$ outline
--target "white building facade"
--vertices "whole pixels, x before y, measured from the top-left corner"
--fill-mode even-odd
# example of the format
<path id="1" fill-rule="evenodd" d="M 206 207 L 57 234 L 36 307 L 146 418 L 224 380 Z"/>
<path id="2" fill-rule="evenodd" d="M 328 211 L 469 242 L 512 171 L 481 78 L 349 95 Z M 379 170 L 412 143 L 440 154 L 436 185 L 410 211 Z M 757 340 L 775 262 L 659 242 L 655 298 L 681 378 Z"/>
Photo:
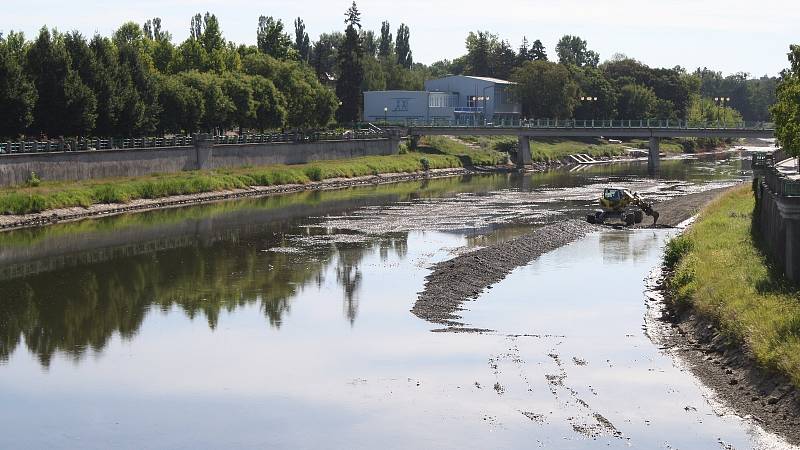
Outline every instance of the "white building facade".
<path id="1" fill-rule="evenodd" d="M 477 124 L 492 123 L 519 119 L 521 114 L 521 105 L 514 99 L 512 82 L 492 78 L 457 75 L 425 81 L 425 91 L 370 91 L 364 92 L 363 120 L 370 122 L 410 123 Z"/>

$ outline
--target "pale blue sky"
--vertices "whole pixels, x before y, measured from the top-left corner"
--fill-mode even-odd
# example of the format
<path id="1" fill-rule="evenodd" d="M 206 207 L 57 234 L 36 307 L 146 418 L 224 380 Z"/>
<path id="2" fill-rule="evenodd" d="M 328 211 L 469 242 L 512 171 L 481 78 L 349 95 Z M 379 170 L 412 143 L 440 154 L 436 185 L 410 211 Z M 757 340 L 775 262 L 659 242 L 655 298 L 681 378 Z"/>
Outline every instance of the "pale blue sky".
<path id="1" fill-rule="evenodd" d="M 796 0 L 550 0 L 543 1 L 507 0 L 492 2 L 473 0 L 448 1 L 418 0 L 363 0 L 358 2 L 364 27 L 379 32 L 381 20 L 390 20 L 394 33 L 401 21 L 409 25 L 415 61 L 429 63 L 445 58 L 451 59 L 464 53 L 464 39 L 470 30 L 485 29 L 497 33 L 517 48 L 524 34 L 530 40 L 541 39 L 551 55 L 558 38 L 564 34 L 577 34 L 588 40 L 590 47 L 606 59 L 619 52 L 643 61 L 652 66 L 684 66 L 691 70 L 701 65 L 728 73 L 745 71 L 754 75 L 775 74 L 787 66 L 786 55 L 789 43 L 800 43 L 800 2 Z M 343 28 L 343 15 L 351 0 L 224 0 L 1 0 L 0 31 L 23 30 L 30 39 L 43 24 L 63 30 L 77 29 L 87 35 L 97 32 L 107 35 L 124 21 L 131 20 L 141 23 L 150 17 L 161 16 L 163 25 L 179 42 L 187 37 L 190 18 L 196 12 L 211 11 L 219 17 L 225 37 L 238 43 L 254 43 L 258 15 L 270 15 L 283 19 L 291 32 L 294 17 L 301 16 L 313 41 L 320 33 Z"/>

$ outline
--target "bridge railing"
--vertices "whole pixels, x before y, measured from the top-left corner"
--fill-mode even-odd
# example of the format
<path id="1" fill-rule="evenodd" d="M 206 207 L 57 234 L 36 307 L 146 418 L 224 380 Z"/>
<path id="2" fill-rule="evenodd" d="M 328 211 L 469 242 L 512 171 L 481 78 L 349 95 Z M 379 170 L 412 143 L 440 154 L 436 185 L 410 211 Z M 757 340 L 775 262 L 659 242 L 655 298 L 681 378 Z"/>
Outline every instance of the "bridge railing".
<path id="1" fill-rule="evenodd" d="M 81 138 L 38 140 L 21 140 L 0 142 L 0 154 L 33 153 L 47 153 L 71 151 L 112 150 L 139 149 L 192 146 L 194 141 L 194 135 L 185 136 L 128 138 Z M 212 136 L 215 145 L 228 144 L 273 143 L 293 143 L 323 141 L 376 139 L 385 136 L 381 130 L 369 129 L 371 130 L 350 130 L 343 132 L 328 131 L 314 132 L 272 133 L 256 134 L 222 135 Z"/>
<path id="2" fill-rule="evenodd" d="M 676 119 L 660 120 L 656 119 L 616 120 L 586 120 L 564 119 L 502 119 L 492 122 L 484 122 L 475 120 L 471 118 L 463 119 L 436 119 L 428 121 L 410 120 L 405 125 L 411 127 L 440 127 L 489 128 L 542 128 L 553 129 L 574 128 L 585 129 L 600 128 L 641 129 L 666 128 L 671 129 L 726 130 L 734 129 L 739 130 L 743 129 L 752 130 L 774 130 L 774 124 L 767 122 L 742 122 L 720 121 L 711 122 Z"/>

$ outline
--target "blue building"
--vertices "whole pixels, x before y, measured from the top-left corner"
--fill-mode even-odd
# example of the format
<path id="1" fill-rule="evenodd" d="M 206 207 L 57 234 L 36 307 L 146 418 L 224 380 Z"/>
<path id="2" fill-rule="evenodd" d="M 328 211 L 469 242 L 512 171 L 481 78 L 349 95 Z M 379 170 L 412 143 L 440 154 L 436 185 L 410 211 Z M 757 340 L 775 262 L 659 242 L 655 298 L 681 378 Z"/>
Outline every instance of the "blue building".
<path id="1" fill-rule="evenodd" d="M 475 124 L 489 122 L 498 122 L 511 119 L 518 120 L 521 114 L 521 106 L 515 99 L 512 92 L 513 82 L 492 78 L 457 75 L 425 81 L 425 91 L 370 91 L 364 92 L 363 120 L 370 122 L 381 122 L 385 120 L 392 123 L 430 122 Z"/>

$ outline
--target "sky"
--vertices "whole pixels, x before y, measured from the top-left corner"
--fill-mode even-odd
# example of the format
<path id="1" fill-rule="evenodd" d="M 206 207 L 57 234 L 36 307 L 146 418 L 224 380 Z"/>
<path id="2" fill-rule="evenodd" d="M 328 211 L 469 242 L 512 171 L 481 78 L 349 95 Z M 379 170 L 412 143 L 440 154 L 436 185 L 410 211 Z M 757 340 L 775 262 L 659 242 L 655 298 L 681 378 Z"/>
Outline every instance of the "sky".
<path id="1" fill-rule="evenodd" d="M 620 52 L 654 67 L 673 67 L 679 65 L 691 70 L 701 66 L 726 73 L 747 72 L 752 76 L 775 75 L 788 65 L 786 56 L 790 42 L 800 44 L 800 0 L 505 0 L 494 2 L 471 0 L 447 1 L 425 0 L 362 0 L 357 2 L 362 15 L 362 26 L 378 33 L 383 20 L 390 21 L 394 35 L 401 22 L 410 26 L 411 47 L 415 61 L 428 64 L 443 59 L 452 59 L 465 53 L 464 42 L 469 31 L 488 30 L 518 47 L 525 35 L 530 42 L 539 38 L 545 45 L 552 60 L 556 58 L 554 48 L 559 37 L 565 34 L 579 35 L 605 60 Z M 190 17 L 195 13 L 209 11 L 218 16 L 226 40 L 254 45 L 258 16 L 263 15 L 282 19 L 293 36 L 293 20 L 300 16 L 313 42 L 322 33 L 343 29 L 344 13 L 352 0 L 37 0 L 0 0 L 0 32 L 23 31 L 30 40 L 44 24 L 66 32 L 75 29 L 88 36 L 98 33 L 108 35 L 125 21 L 143 22 L 149 18 L 161 17 L 163 28 L 173 33 L 175 43 L 188 37 Z"/>

